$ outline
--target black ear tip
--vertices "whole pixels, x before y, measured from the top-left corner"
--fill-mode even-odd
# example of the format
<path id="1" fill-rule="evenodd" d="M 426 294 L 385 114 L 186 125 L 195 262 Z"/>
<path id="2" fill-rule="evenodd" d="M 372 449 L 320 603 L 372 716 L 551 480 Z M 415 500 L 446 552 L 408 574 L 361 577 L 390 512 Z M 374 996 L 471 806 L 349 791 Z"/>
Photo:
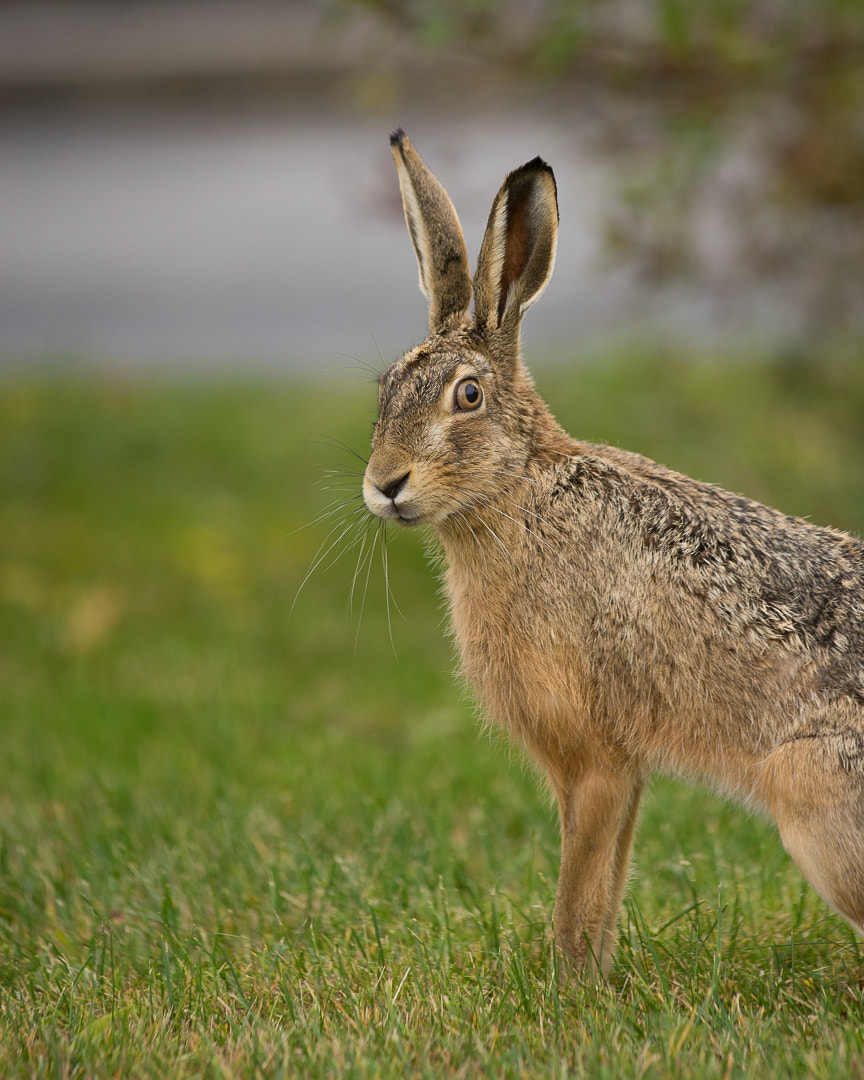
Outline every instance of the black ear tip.
<path id="1" fill-rule="evenodd" d="M 548 178 L 553 186 L 557 191 L 557 186 L 553 170 L 549 164 L 538 156 L 516 169 L 508 175 L 507 180 L 514 188 L 521 189 L 524 184 L 531 184 L 543 178 Z"/>
<path id="2" fill-rule="evenodd" d="M 392 132 L 389 139 L 391 147 L 395 147 L 397 146 L 401 149 L 403 145 L 403 142 L 406 137 L 404 130 L 399 126 L 395 131 Z"/>
<path id="3" fill-rule="evenodd" d="M 522 167 L 524 171 L 535 171 L 544 172 L 554 176 L 552 168 L 546 161 L 539 156 L 538 155 Z"/>
<path id="4" fill-rule="evenodd" d="M 538 156 L 508 174 L 505 183 L 509 190 L 508 199 L 516 198 L 538 186 L 542 188 L 550 188 L 557 203 L 557 185 L 553 171 L 550 165 Z"/>

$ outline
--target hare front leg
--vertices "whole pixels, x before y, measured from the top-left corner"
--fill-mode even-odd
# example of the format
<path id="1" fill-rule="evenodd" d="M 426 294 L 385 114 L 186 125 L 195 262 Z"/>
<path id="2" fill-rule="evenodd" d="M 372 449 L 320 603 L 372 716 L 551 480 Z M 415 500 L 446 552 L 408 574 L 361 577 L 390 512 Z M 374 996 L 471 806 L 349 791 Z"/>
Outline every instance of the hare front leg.
<path id="1" fill-rule="evenodd" d="M 553 918 L 555 944 L 575 971 L 604 975 L 611 963 L 616 938 L 618 910 L 627 880 L 629 855 L 633 839 L 643 781 L 639 776 L 605 767 L 591 766 L 581 770 L 578 776 L 557 785 L 562 837 L 562 857 Z"/>

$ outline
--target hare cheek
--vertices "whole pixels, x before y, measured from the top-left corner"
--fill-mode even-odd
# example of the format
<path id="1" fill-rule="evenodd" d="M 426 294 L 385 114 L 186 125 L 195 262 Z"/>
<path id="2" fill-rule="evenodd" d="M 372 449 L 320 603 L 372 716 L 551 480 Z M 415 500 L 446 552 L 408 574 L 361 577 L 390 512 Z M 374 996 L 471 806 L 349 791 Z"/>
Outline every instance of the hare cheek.
<path id="1" fill-rule="evenodd" d="M 448 450 L 451 431 L 450 418 L 446 420 L 441 420 L 430 424 L 423 436 L 419 458 L 435 460 Z"/>

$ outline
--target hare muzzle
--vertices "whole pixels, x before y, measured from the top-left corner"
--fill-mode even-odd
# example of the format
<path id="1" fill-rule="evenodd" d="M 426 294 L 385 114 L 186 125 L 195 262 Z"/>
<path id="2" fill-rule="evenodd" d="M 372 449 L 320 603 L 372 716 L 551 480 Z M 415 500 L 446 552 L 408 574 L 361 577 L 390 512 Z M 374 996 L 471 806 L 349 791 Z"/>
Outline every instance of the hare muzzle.
<path id="1" fill-rule="evenodd" d="M 407 523 L 412 519 L 403 511 L 410 503 L 411 493 L 409 483 L 412 471 L 400 468 L 380 476 L 375 468 L 370 465 L 365 472 L 363 483 L 363 494 L 367 507 L 374 515 L 386 520 L 397 520 Z"/>

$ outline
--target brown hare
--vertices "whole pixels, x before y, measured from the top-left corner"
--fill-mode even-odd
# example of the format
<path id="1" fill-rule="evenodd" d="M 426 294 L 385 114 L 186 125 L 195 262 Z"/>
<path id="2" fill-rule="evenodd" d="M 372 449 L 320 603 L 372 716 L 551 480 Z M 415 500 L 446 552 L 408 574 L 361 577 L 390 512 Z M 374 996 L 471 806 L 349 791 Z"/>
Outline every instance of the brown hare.
<path id="1" fill-rule="evenodd" d="M 446 193 L 400 129 L 391 138 L 406 217 L 429 307 L 429 337 L 383 372 L 379 386 L 379 411 L 363 485 L 365 504 L 379 518 L 434 530 L 446 556 L 445 584 L 463 668 L 490 718 L 528 748 L 550 778 L 560 810 L 562 857 L 553 919 L 556 945 L 578 971 L 609 969 L 642 787 L 653 770 L 701 781 L 774 818 L 787 851 L 820 894 L 858 930 L 864 933 L 864 543 L 671 471 L 637 454 L 574 440 L 562 430 L 541 400 L 520 357 L 520 322 L 544 289 L 553 270 L 559 221 L 553 171 L 538 157 L 507 176 L 493 203 L 472 280 L 459 219 Z"/>

